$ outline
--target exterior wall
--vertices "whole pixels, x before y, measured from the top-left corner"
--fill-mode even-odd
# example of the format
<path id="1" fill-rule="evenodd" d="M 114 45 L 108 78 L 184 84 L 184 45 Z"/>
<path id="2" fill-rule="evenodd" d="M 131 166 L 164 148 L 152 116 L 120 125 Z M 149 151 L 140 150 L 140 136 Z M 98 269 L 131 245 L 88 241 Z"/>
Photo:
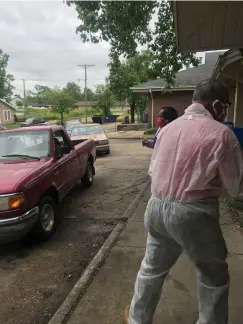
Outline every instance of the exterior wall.
<path id="1" fill-rule="evenodd" d="M 155 121 L 160 109 L 164 106 L 171 106 L 175 108 L 178 112 L 179 117 L 180 116 L 184 114 L 184 110 L 192 103 L 192 95 L 193 91 L 176 91 L 167 94 L 163 94 L 159 92 L 153 92 L 154 112 L 154 123 Z M 151 126 L 152 122 L 152 102 L 151 97 L 149 94 L 148 105 L 148 122 Z"/>
<path id="2" fill-rule="evenodd" d="M 7 124 L 13 124 L 14 122 L 14 116 L 15 110 L 1 102 L 0 103 L 0 124 L 6 125 Z M 6 119 L 4 115 L 4 111 L 10 111 L 10 120 L 4 120 Z"/>

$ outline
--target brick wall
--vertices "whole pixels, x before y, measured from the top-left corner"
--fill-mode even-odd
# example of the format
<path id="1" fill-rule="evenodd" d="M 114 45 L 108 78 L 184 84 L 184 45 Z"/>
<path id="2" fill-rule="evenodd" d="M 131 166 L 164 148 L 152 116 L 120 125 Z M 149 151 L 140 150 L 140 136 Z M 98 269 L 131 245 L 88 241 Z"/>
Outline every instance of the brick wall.
<path id="1" fill-rule="evenodd" d="M 14 122 L 14 113 L 15 113 L 14 109 L 13 109 L 9 107 L 3 103 L 0 102 L 0 124 L 6 125 L 7 124 L 13 124 Z M 5 120 L 4 111 L 10 111 L 10 120 Z"/>
<path id="2" fill-rule="evenodd" d="M 184 114 L 184 110 L 192 103 L 192 95 L 193 91 L 176 91 L 167 94 L 163 94 L 159 92 L 153 92 L 154 102 L 154 122 L 160 110 L 163 106 L 171 106 L 175 108 L 178 112 L 179 116 Z M 151 126 L 152 110 L 152 104 L 151 97 L 149 97 L 148 104 L 148 121 Z"/>

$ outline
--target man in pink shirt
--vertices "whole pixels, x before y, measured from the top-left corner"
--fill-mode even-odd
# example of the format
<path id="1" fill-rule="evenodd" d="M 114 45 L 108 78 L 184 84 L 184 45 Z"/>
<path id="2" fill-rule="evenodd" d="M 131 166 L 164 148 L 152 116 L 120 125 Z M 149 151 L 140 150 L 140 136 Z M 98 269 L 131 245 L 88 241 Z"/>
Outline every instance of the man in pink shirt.
<path id="1" fill-rule="evenodd" d="M 221 123 L 225 119 L 229 103 L 229 92 L 226 86 L 217 80 L 206 80 L 197 86 L 193 94 L 192 105 L 185 110 L 185 114 L 162 129 L 158 136 L 151 161 L 149 173 L 152 181 L 151 185 L 152 195 L 148 203 L 145 215 L 145 226 L 148 232 L 146 252 L 137 277 L 133 299 L 130 308 L 129 318 L 125 320 L 130 324 L 152 324 L 153 316 L 160 298 L 164 281 L 170 270 L 184 250 L 195 265 L 197 275 L 199 307 L 199 318 L 197 324 L 228 324 L 228 301 L 229 279 L 226 246 L 219 223 L 219 199 L 223 185 L 233 197 L 243 197 L 243 158 L 241 149 L 235 136 L 229 128 Z"/>

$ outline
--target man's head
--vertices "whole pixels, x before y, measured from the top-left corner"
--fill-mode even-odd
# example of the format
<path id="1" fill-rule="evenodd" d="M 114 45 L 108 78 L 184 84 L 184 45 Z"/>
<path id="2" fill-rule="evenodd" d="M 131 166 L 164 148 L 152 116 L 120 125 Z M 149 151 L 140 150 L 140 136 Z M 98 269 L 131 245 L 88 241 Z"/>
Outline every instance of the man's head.
<path id="1" fill-rule="evenodd" d="M 192 101 L 194 103 L 199 103 L 203 105 L 212 115 L 214 119 L 221 122 L 224 121 L 227 115 L 227 111 L 230 104 L 230 99 L 229 90 L 225 84 L 217 80 L 209 79 L 198 84 L 195 89 L 193 94 Z"/>

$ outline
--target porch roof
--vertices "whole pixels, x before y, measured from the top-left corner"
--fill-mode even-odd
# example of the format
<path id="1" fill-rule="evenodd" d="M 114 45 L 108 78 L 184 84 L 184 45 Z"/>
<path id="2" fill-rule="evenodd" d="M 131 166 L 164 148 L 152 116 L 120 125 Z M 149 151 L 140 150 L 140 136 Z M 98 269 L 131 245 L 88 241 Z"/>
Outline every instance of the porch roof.
<path id="1" fill-rule="evenodd" d="M 171 91 L 190 91 L 194 90 L 196 85 L 207 78 L 211 77 L 213 71 L 216 63 L 220 54 L 225 53 L 222 51 L 220 52 L 209 52 L 205 54 L 205 63 L 200 65 L 197 67 L 188 68 L 188 69 L 180 71 L 176 74 L 175 84 L 173 88 L 169 89 Z M 134 92 L 138 92 L 140 93 L 153 91 L 163 91 L 166 84 L 162 78 L 148 81 L 147 82 L 134 86 L 130 89 Z"/>
<path id="2" fill-rule="evenodd" d="M 173 1 L 174 26 L 176 31 L 177 43 L 177 48 L 180 53 L 191 52 L 196 52 L 213 50 L 243 48 L 243 1 Z"/>
<path id="3" fill-rule="evenodd" d="M 243 83 L 243 50 L 237 50 L 230 50 L 219 56 L 218 60 L 216 64 L 212 75 L 214 78 L 218 78 L 227 83 L 231 83 L 234 84 L 236 80 L 237 81 Z"/>

